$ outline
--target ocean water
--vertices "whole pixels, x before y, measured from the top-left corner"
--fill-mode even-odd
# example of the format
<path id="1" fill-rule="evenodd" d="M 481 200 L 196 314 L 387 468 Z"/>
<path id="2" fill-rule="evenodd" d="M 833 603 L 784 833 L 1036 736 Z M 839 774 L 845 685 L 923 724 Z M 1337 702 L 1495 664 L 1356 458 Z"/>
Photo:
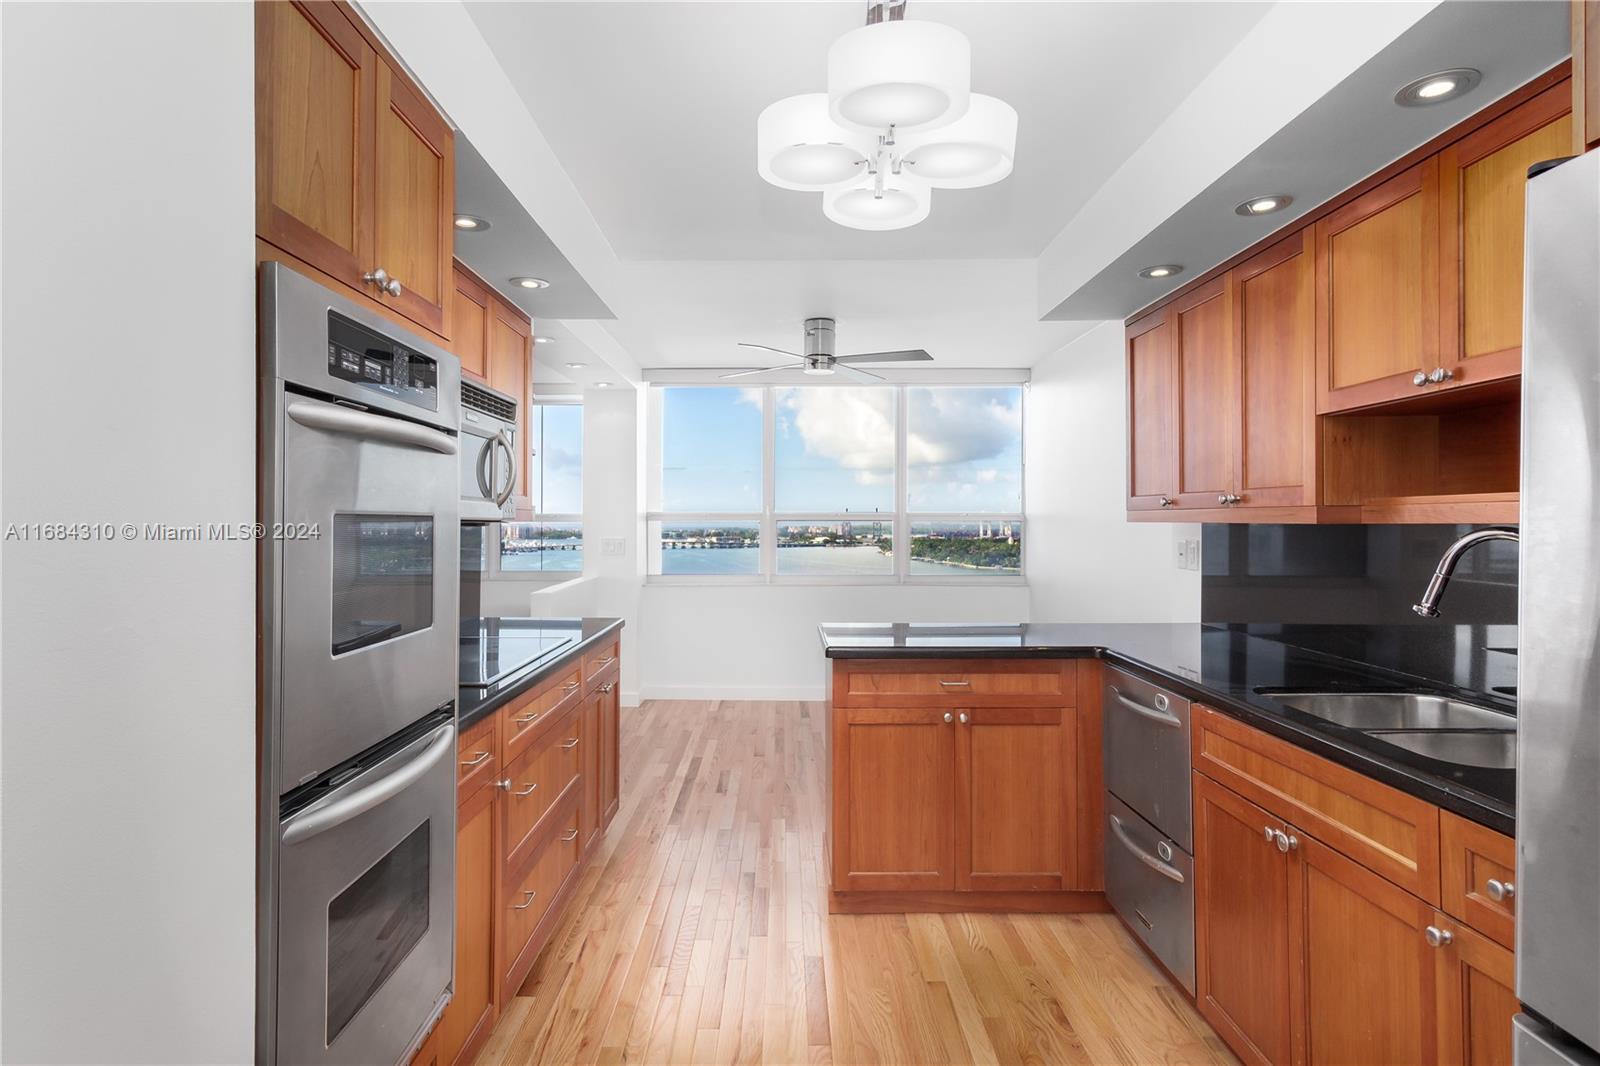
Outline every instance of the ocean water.
<path id="1" fill-rule="evenodd" d="M 869 545 L 849 547 L 800 546 L 777 549 L 779 576 L 888 576 L 893 574 L 893 560 Z M 662 551 L 662 574 L 723 575 L 752 575 L 759 572 L 760 550 L 753 547 L 721 549 L 692 548 Z M 922 576 L 958 574 L 976 576 L 1017 574 L 1016 570 L 979 570 L 950 564 L 912 559 L 910 574 Z"/>

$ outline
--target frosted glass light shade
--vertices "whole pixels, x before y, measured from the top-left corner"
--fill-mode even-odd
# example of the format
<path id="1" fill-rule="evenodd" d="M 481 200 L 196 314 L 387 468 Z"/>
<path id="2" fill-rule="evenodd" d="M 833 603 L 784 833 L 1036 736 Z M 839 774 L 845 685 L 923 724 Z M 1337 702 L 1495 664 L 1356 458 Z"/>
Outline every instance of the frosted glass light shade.
<path id="1" fill-rule="evenodd" d="M 823 210 L 826 217 L 839 224 L 856 229 L 881 231 L 905 228 L 919 223 L 928 216 L 931 206 L 931 189 L 919 182 L 901 177 L 886 178 L 883 198 L 875 197 L 873 181 L 869 179 L 854 185 L 827 190 L 823 194 Z"/>
<path id="2" fill-rule="evenodd" d="M 973 188 L 994 183 L 1009 175 L 1013 166 L 1018 119 L 1016 110 L 999 98 L 973 93 L 966 114 L 954 122 L 935 131 L 906 138 L 904 164 L 917 179 L 937 188 Z"/>
<path id="3" fill-rule="evenodd" d="M 967 110 L 970 91 L 970 44 L 964 35 L 950 27 L 931 22 L 894 20 L 864 26 L 839 37 L 828 50 L 828 99 L 835 122 L 880 134 L 891 126 L 902 132 L 933 129 L 960 118 Z"/>
<path id="4" fill-rule="evenodd" d="M 771 184 L 790 190 L 813 191 L 855 180 L 864 172 L 866 160 L 860 133 L 842 128 L 830 118 L 827 93 L 810 93 L 778 100 L 760 113 L 757 124 L 758 173 Z"/>

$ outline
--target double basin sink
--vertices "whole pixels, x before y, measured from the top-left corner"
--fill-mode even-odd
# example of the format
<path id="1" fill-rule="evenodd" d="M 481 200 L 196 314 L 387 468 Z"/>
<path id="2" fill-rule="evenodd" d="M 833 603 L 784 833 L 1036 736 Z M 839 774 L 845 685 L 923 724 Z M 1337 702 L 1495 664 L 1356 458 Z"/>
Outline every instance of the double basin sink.
<path id="1" fill-rule="evenodd" d="M 1515 769 L 1516 760 L 1516 719 L 1509 714 L 1441 696 L 1399 692 L 1381 693 L 1320 693 L 1257 689 L 1258 693 L 1303 713 L 1365 733 L 1388 744 L 1445 763 L 1492 769 Z"/>

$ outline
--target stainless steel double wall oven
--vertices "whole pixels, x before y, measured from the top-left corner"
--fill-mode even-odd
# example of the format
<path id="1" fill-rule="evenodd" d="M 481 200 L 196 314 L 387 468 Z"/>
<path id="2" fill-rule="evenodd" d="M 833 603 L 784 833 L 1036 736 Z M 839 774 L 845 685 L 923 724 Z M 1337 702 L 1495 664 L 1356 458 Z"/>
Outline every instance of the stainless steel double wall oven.
<path id="1" fill-rule="evenodd" d="M 453 967 L 455 736 L 460 480 L 460 373 L 457 359 L 279 264 L 266 264 L 261 273 L 260 451 L 262 692 L 257 1059 L 261 1063 L 366 1064 L 399 1062 L 419 1040 L 450 994 Z"/>

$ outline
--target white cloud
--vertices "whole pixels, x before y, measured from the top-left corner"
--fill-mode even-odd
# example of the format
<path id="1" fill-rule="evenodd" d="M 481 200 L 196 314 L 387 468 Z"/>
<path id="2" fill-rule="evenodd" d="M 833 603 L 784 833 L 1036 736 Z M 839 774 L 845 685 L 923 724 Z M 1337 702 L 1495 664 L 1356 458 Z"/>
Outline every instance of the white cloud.
<path id="1" fill-rule="evenodd" d="M 919 388 L 910 390 L 910 419 L 908 427 L 908 462 L 915 466 L 946 466 L 995 458 L 1016 443 L 1021 427 L 1021 403 L 1005 403 L 1005 399 L 1016 394 L 997 390 Z"/>
<path id="2" fill-rule="evenodd" d="M 891 476 L 895 463 L 895 395 L 893 390 L 865 388 L 793 388 L 779 392 L 779 403 L 802 440 L 807 453 L 837 462 L 842 468 L 857 472 L 859 483 L 876 483 L 860 477 Z"/>

